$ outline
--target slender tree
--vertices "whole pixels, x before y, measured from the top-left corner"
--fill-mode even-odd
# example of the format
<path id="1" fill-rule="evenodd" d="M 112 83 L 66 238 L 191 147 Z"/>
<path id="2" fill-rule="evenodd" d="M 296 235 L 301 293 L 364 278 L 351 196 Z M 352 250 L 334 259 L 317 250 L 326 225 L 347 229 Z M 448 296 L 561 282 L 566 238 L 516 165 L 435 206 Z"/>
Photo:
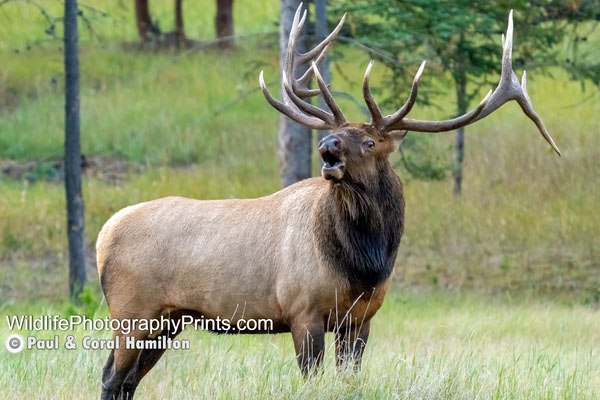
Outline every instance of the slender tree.
<path id="1" fill-rule="evenodd" d="M 134 6 L 135 8 L 135 16 L 138 33 L 140 40 L 144 43 L 152 40 L 155 36 L 159 34 L 160 32 L 158 28 L 152 21 L 150 13 L 149 8 L 148 0 L 135 0 Z"/>
<path id="2" fill-rule="evenodd" d="M 455 70 L 454 79 L 455 83 L 456 95 L 457 115 L 462 115 L 467 112 L 468 102 L 466 88 L 467 90 L 467 82 L 466 59 L 469 55 L 458 52 L 458 55 Z M 460 195 L 462 191 L 463 161 L 464 159 L 464 139 L 465 127 L 460 127 L 457 131 L 456 135 L 455 154 L 455 160 L 452 172 L 454 179 L 454 184 L 453 191 L 455 195 Z M 464 34 L 461 33 L 459 41 L 464 43 Z"/>
<path id="3" fill-rule="evenodd" d="M 233 0 L 217 0 L 217 8 L 215 20 L 216 38 L 225 40 L 219 40 L 218 45 L 221 48 L 228 48 L 232 47 L 233 43 L 232 37 L 234 33 L 233 20 Z"/>
<path id="4" fill-rule="evenodd" d="M 279 149 L 281 165 L 281 186 L 285 187 L 311 176 L 311 157 L 312 145 L 311 147 L 312 134 L 311 130 L 295 122 L 281 114 L 279 126 Z M 281 0 L 281 7 L 280 30 L 279 38 L 280 42 L 280 65 L 282 69 L 285 64 L 285 56 L 294 15 L 302 0 Z M 303 32 L 297 41 L 297 50 L 305 53 L 308 49 L 308 37 Z M 306 66 L 302 66 L 302 68 L 298 68 L 296 72 L 298 77 L 302 75 L 306 70 Z M 305 0 L 304 4 L 305 8 L 307 4 Z"/>
<path id="5" fill-rule="evenodd" d="M 66 80 L 65 95 L 65 178 L 68 244 L 69 248 L 69 286 L 71 298 L 75 299 L 82 290 L 86 280 L 85 261 L 84 220 L 84 206 L 81 183 L 80 117 L 78 41 L 77 20 L 78 11 L 76 0 L 65 0 L 64 27 L 64 60 Z"/>
<path id="6" fill-rule="evenodd" d="M 175 31 L 174 29 L 176 45 L 180 46 L 186 41 L 186 37 L 184 27 L 183 13 L 182 2 L 184 0 L 175 0 Z"/>
<path id="7" fill-rule="evenodd" d="M 187 40 L 184 29 L 183 6 L 183 0 L 174 0 L 174 5 L 175 27 L 172 33 L 161 34 L 159 27 L 152 20 L 149 8 L 149 0 L 135 0 L 135 18 L 139 37 L 142 43 L 147 43 L 159 39 L 166 40 L 167 44 L 183 45 Z M 232 37 L 234 33 L 233 16 L 233 0 L 216 0 L 215 29 L 217 39 L 222 39 L 218 41 L 218 48 L 227 48 L 232 47 L 233 43 Z"/>

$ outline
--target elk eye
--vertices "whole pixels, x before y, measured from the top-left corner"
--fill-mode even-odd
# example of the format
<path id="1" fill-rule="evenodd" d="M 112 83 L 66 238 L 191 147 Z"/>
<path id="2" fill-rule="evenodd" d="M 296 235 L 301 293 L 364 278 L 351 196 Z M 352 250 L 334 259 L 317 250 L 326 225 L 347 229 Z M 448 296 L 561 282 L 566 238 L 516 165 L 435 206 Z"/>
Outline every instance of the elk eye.
<path id="1" fill-rule="evenodd" d="M 372 150 L 375 146 L 375 145 L 374 141 L 370 140 L 369 140 L 365 142 L 364 141 L 364 146 L 370 150 Z"/>

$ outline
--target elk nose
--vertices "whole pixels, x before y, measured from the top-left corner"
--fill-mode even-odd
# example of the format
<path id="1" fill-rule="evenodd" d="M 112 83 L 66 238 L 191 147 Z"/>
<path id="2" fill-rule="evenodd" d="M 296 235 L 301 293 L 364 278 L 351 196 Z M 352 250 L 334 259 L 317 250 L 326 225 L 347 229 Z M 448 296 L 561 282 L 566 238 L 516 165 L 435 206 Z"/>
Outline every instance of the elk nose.
<path id="1" fill-rule="evenodd" d="M 320 152 L 323 153 L 327 151 L 339 151 L 341 148 L 341 144 L 340 139 L 334 136 L 330 136 L 325 138 L 320 142 L 319 149 Z"/>

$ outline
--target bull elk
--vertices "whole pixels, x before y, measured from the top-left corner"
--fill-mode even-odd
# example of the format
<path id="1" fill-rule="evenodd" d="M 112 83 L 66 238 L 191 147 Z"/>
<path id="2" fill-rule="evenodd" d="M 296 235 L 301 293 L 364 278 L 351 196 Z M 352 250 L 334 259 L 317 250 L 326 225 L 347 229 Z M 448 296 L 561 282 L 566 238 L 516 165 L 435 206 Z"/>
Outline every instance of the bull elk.
<path id="1" fill-rule="evenodd" d="M 373 62 L 367 67 L 362 86 L 363 95 L 372 117 L 370 123 L 348 123 L 317 68 L 329 46 L 341 29 L 345 15 L 329 36 L 307 53 L 301 54 L 295 50 L 296 40 L 306 19 L 299 6 L 290 33 L 282 80 L 282 102 L 268 93 L 261 71 L 259 81 L 266 100 L 282 114 L 309 128 L 334 131 L 318 144 L 323 163 L 322 176 L 305 180 L 263 198 L 202 201 L 177 197 L 168 197 L 131 206 L 116 213 L 103 227 L 97 240 L 97 261 L 99 277 L 112 318 L 117 320 L 162 318 L 180 319 L 187 315 L 208 318 L 231 318 L 232 324 L 243 315 L 244 319 L 272 319 L 274 332 L 291 332 L 299 365 L 305 376 L 322 362 L 325 332 L 335 332 L 337 366 L 347 364 L 358 369 L 370 329 L 370 320 L 381 306 L 388 288 L 404 226 L 403 185 L 388 160 L 408 131 L 423 132 L 450 131 L 483 119 L 509 100 L 516 100 L 559 156 L 559 150 L 532 107 L 526 88 L 525 72 L 520 83 L 512 69 L 511 57 L 513 33 L 512 10 L 509 17 L 507 32 L 503 40 L 502 70 L 499 84 L 470 112 L 451 120 L 431 121 L 406 118 L 415 103 L 425 61 L 418 69 L 408 98 L 403 106 L 391 115 L 383 116 L 369 89 L 369 78 Z M 164 350 L 122 348 L 112 350 L 104 369 L 102 399 L 131 398 L 141 379 L 158 361 Z M 180 329 L 161 332 L 158 337 L 150 338 L 147 330 L 115 331 L 114 337 L 157 340 L 178 335 Z M 321 94 L 330 111 L 318 108 L 305 99 Z M 300 78 L 295 77 L 298 66 L 312 61 L 311 67 Z M 311 89 L 308 84 L 314 76 L 319 89 Z"/>

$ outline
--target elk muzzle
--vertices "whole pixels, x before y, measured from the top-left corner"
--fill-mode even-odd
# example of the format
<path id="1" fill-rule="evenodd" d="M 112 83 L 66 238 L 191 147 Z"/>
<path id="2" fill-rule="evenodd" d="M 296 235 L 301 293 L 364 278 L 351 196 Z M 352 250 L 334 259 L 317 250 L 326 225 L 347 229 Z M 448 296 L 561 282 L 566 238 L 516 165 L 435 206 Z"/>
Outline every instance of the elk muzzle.
<path id="1" fill-rule="evenodd" d="M 322 175 L 325 179 L 337 181 L 341 180 L 345 172 L 345 165 L 343 153 L 343 141 L 336 135 L 329 135 L 319 143 L 319 150 L 322 160 L 323 160 Z"/>

